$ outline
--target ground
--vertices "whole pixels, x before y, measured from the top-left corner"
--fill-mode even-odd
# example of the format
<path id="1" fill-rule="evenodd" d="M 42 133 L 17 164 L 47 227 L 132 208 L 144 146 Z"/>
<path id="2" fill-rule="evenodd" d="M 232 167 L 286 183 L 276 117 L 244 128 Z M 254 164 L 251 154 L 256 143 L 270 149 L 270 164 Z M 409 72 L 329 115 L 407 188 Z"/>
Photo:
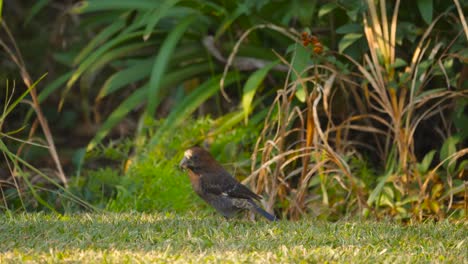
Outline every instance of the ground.
<path id="1" fill-rule="evenodd" d="M 289 263 L 311 262 L 348 263 L 364 262 L 369 263 L 402 263 L 433 262 L 468 263 L 468 224 L 444 222 L 407 225 L 388 222 L 358 221 L 343 221 L 331 223 L 305 219 L 297 222 L 281 221 L 274 223 L 263 221 L 253 222 L 246 220 L 227 220 L 217 215 L 178 215 L 171 213 L 85 213 L 62 216 L 46 214 L 29 213 L 31 214 L 5 214 L 0 217 L 0 263 L 36 262 L 129 263 Z"/>

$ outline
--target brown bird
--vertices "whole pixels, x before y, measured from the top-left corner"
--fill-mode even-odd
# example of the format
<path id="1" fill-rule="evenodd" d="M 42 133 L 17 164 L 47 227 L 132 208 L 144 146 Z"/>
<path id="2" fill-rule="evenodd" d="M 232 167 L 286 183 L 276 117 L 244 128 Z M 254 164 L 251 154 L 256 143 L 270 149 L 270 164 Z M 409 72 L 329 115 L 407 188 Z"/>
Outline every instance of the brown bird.
<path id="1" fill-rule="evenodd" d="M 209 152 L 202 148 L 196 146 L 185 151 L 184 156 L 179 165 L 182 168 L 187 170 L 193 189 L 202 199 L 213 207 L 226 218 L 232 217 L 240 211 L 248 209 L 249 210 L 258 213 L 270 221 L 275 221 L 278 219 L 264 210 L 253 201 L 255 200 L 260 201 L 261 197 L 254 193 L 245 186 L 240 183 L 230 174 L 213 158 Z"/>

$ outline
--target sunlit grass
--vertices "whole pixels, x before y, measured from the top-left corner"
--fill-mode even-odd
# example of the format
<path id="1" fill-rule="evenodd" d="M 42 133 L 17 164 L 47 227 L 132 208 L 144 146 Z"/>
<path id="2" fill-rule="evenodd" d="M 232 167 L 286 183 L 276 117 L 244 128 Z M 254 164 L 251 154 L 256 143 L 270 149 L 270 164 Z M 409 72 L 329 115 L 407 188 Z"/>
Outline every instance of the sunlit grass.
<path id="1" fill-rule="evenodd" d="M 467 225 L 462 223 L 456 224 L 447 222 L 422 224 L 405 226 L 387 222 L 346 222 L 330 223 L 305 220 L 294 222 L 283 221 L 274 223 L 239 220 L 228 221 L 216 215 L 179 215 L 158 213 L 148 214 L 133 213 L 121 214 L 107 214 L 77 214 L 63 217 L 43 214 L 23 214 L 10 216 L 4 215 L 0 217 L 0 262 L 50 262 L 77 261 L 87 263 L 133 263 L 176 262 L 183 263 L 218 262 L 297 263 L 301 261 L 312 262 L 412 262 L 443 262 L 462 263 L 468 261 L 467 239 L 468 235 Z"/>

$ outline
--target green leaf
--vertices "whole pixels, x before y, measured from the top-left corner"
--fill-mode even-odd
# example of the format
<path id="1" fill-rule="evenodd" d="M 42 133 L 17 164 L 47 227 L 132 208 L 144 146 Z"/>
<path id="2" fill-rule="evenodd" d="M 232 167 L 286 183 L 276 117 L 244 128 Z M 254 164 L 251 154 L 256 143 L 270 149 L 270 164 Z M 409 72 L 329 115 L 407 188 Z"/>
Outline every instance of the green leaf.
<path id="1" fill-rule="evenodd" d="M 87 70 L 87 72 L 96 72 L 100 68 L 108 64 L 112 61 L 134 55 L 145 48 L 149 46 L 153 46 L 156 44 L 153 42 L 134 42 L 136 43 L 131 43 L 117 47 L 106 52 L 101 57 L 94 61 L 93 65 L 90 66 Z"/>
<path id="2" fill-rule="evenodd" d="M 108 78 L 99 92 L 96 100 L 99 100 L 112 93 L 119 90 L 127 85 L 141 80 L 150 76 L 152 66 L 155 60 L 154 56 L 149 58 L 140 60 L 134 60 L 129 63 L 127 68 L 117 72 Z M 164 84 L 161 86 L 165 87 L 179 81 L 188 79 L 198 73 L 206 72 L 210 69 L 207 63 L 200 63 L 198 64 L 194 64 L 183 68 L 179 70 L 171 70 L 171 72 L 167 74 L 163 80 Z M 175 54 L 171 58 L 171 64 L 176 65 L 188 60 L 196 60 L 205 51 L 201 46 L 197 44 L 195 45 L 184 45 L 184 49 Z"/>
<path id="3" fill-rule="evenodd" d="M 385 186 L 383 189 L 383 193 L 387 196 L 393 201 L 395 197 L 394 190 L 389 186 Z"/>
<path id="4" fill-rule="evenodd" d="M 190 16 L 180 22 L 169 34 L 164 41 L 159 51 L 154 64 L 151 75 L 149 84 L 148 95 L 148 99 L 146 111 L 147 115 L 153 117 L 155 113 L 157 107 L 161 99 L 160 97 L 161 89 L 161 81 L 164 74 L 165 74 L 166 68 L 178 42 L 188 28 L 195 19 L 195 16 Z"/>
<path id="5" fill-rule="evenodd" d="M 273 62 L 262 68 L 253 73 L 248 79 L 245 84 L 243 90 L 242 103 L 242 107 L 244 111 L 244 117 L 246 124 L 248 121 L 248 117 L 250 113 L 251 109 L 251 105 L 256 92 L 256 91 L 265 78 L 267 74 L 274 66 L 278 64 L 278 62 Z"/>
<path id="6" fill-rule="evenodd" d="M 395 62 L 390 66 L 396 69 L 397 68 L 403 67 L 407 66 L 407 62 L 404 60 L 400 58 L 396 58 Z"/>
<path id="7" fill-rule="evenodd" d="M 198 87 L 180 102 L 176 106 L 171 112 L 158 131 L 150 140 L 150 145 L 154 146 L 161 137 L 162 134 L 172 130 L 187 119 L 201 104 L 220 90 L 219 83 L 222 76 L 217 76 L 207 81 Z M 225 84 L 228 85 L 232 83 L 237 79 L 235 74 L 228 74 L 225 80 Z"/>
<path id="8" fill-rule="evenodd" d="M 14 99 L 16 100 L 5 109 L 4 110 L 0 118 L 0 124 L 2 123 L 5 118 L 23 99 L 25 97 L 29 94 L 32 89 L 35 89 L 39 82 L 47 76 L 47 74 L 44 74 L 26 90 L 18 97 Z"/>
<path id="9" fill-rule="evenodd" d="M 317 1 L 309 1 L 299 2 L 293 1 L 294 5 L 294 11 L 295 15 L 300 22 L 302 26 L 310 26 L 313 22 L 313 18 L 315 17 L 317 6 Z"/>
<path id="10" fill-rule="evenodd" d="M 64 85 L 71 76 L 72 76 L 73 72 L 67 72 L 59 77 L 49 84 L 43 89 L 41 91 L 38 95 L 38 98 L 39 102 L 42 102 L 53 92 Z"/>
<path id="11" fill-rule="evenodd" d="M 145 41 L 150 37 L 152 32 L 157 24 L 160 20 L 162 18 L 167 15 L 168 15 L 168 11 L 180 1 L 181 0 L 165 0 L 159 7 L 154 9 L 151 13 L 151 17 L 150 17 L 147 25 L 144 32 L 143 38 Z"/>
<path id="12" fill-rule="evenodd" d="M 336 3 L 332 2 L 324 5 L 319 9 L 318 16 L 320 18 L 331 12 L 338 7 Z"/>
<path id="13" fill-rule="evenodd" d="M 431 24 L 432 23 L 433 13 L 433 0 L 417 0 L 417 5 L 420 13 L 423 19 L 427 24 Z"/>
<path id="14" fill-rule="evenodd" d="M 368 199 L 367 202 L 368 205 L 371 206 L 376 202 L 378 197 L 380 196 L 385 185 L 385 184 L 393 173 L 392 171 L 388 171 L 386 174 L 378 179 L 378 184 L 370 194 Z"/>
<path id="15" fill-rule="evenodd" d="M 98 95 L 97 100 L 101 99 L 106 96 L 121 89 L 122 88 L 131 83 L 142 80 L 148 76 L 151 70 L 152 61 L 149 60 L 138 63 L 135 65 L 119 72 L 118 72 L 109 78 L 101 89 Z M 209 63 L 200 63 L 185 67 L 179 70 L 172 71 L 165 75 L 161 85 L 163 88 L 175 85 L 195 76 L 204 73 L 209 72 L 212 67 Z"/>
<path id="16" fill-rule="evenodd" d="M 446 139 L 441 149 L 440 158 L 442 160 L 446 159 L 447 158 L 456 152 L 456 145 L 459 141 L 459 137 L 457 136 L 451 136 Z"/>
<path id="17" fill-rule="evenodd" d="M 121 103 L 107 118 L 96 133 L 94 137 L 90 142 L 87 147 L 87 151 L 91 150 L 99 144 L 111 130 L 114 126 L 118 124 L 128 113 L 138 105 L 145 100 L 145 96 L 147 95 L 147 86 L 145 86 L 140 88 L 134 92 Z"/>
<path id="18" fill-rule="evenodd" d="M 440 159 L 441 161 L 446 159 L 452 155 L 457 151 L 456 145 L 460 142 L 460 137 L 458 136 L 449 136 L 445 141 L 441 149 L 440 154 Z M 444 162 L 443 167 L 450 171 L 451 172 L 453 172 L 455 168 L 455 162 L 454 162 L 450 164 L 450 160 L 446 160 L 448 161 Z"/>
<path id="19" fill-rule="evenodd" d="M 249 11 L 245 4 L 239 4 L 236 9 L 228 15 L 220 25 L 215 34 L 215 39 L 219 38 L 230 26 L 233 22 L 241 16 L 245 14 Z"/>
<path id="20" fill-rule="evenodd" d="M 215 130 L 211 133 L 212 137 L 223 133 L 227 131 L 232 129 L 234 126 L 238 124 L 243 120 L 244 116 L 244 110 L 239 110 L 241 111 L 237 111 L 229 113 L 217 119 L 216 122 L 217 125 Z"/>
<path id="21" fill-rule="evenodd" d="M 340 1 L 338 2 L 340 3 L 339 7 L 344 11 L 345 11 L 347 15 L 351 20 L 351 21 L 356 22 L 360 20 L 362 16 L 361 15 L 368 10 L 368 5 L 371 1 L 353 0 Z M 376 1 L 372 1 L 375 4 L 376 4 Z"/>
<path id="22" fill-rule="evenodd" d="M 326 184 L 327 178 L 325 174 L 321 173 L 319 175 L 320 180 L 320 184 L 322 196 L 322 202 L 323 204 L 328 206 L 329 204 L 329 199 L 328 190 Z"/>
<path id="23" fill-rule="evenodd" d="M 424 100 L 433 96 L 433 94 L 436 94 L 447 90 L 447 88 L 435 88 L 422 92 L 415 97 L 415 102 L 417 102 L 421 100 Z"/>
<path id="24" fill-rule="evenodd" d="M 431 151 L 425 155 L 422 162 L 417 165 L 419 172 L 424 175 L 428 170 L 430 165 L 431 165 L 433 159 L 436 152 L 437 151 L 433 150 Z"/>
<path id="25" fill-rule="evenodd" d="M 453 187 L 446 191 L 442 197 L 439 199 L 444 200 L 451 196 L 455 195 L 459 193 L 465 192 L 465 185 L 462 180 L 462 182 L 457 186 Z"/>
<path id="26" fill-rule="evenodd" d="M 98 131 L 95 136 L 90 142 L 87 147 L 87 151 L 92 149 L 104 139 L 114 126 L 118 124 L 128 113 L 138 105 L 147 100 L 148 90 L 148 84 L 139 88 L 129 97 L 122 102 L 109 116 Z M 161 82 L 161 87 L 169 87 L 174 85 L 201 73 L 208 72 L 211 68 L 208 62 L 189 66 L 178 71 L 167 74 Z M 188 102 L 184 99 L 182 106 L 172 110 L 170 115 L 184 114 L 184 111 L 189 111 L 193 104 L 197 104 L 200 99 L 199 97 L 191 98 L 192 102 Z M 213 87 L 204 86 L 201 88 L 197 88 L 197 90 L 206 88 L 206 92 L 210 92 Z M 187 109 L 177 110 L 180 108 L 184 108 L 184 104 Z M 179 119 L 175 118 L 178 116 L 172 118 L 178 120 L 174 121 L 177 123 Z M 202 91 L 198 92 L 202 94 Z"/>
<path id="27" fill-rule="evenodd" d="M 310 60 L 311 51 L 305 47 L 300 44 L 295 43 L 295 47 L 293 55 L 292 64 L 293 69 L 295 70 L 292 74 L 292 80 L 295 81 L 301 78 L 305 75 L 304 70 L 309 66 Z M 295 94 L 299 101 L 305 102 L 306 98 L 306 92 L 304 87 L 300 83 Z M 308 85 L 305 82 L 304 85 Z"/>
<path id="28" fill-rule="evenodd" d="M 401 201 L 396 203 L 397 206 L 401 206 L 412 203 L 418 202 L 420 198 L 418 195 L 411 195 L 413 196 L 409 196 L 405 198 Z"/>
<path id="29" fill-rule="evenodd" d="M 361 24 L 353 23 L 348 23 L 350 24 L 346 24 L 336 29 L 336 33 L 340 34 L 357 33 L 362 33 L 363 31 L 363 27 Z"/>
<path id="30" fill-rule="evenodd" d="M 103 54 L 96 60 L 94 62 L 83 74 L 83 78 L 86 78 L 90 76 L 94 76 L 101 68 L 112 61 L 132 55 L 136 53 L 146 47 L 154 45 L 154 43 L 148 42 L 137 42 L 126 45 L 120 46 L 111 50 L 110 50 Z"/>
<path id="31" fill-rule="evenodd" d="M 146 60 L 137 62 L 136 64 L 118 72 L 109 77 L 106 81 L 103 86 L 100 90 L 97 96 L 96 100 L 100 100 L 108 95 L 117 91 L 129 84 L 139 81 L 149 76 L 153 62 L 152 58 Z"/>
<path id="32" fill-rule="evenodd" d="M 216 129 L 211 133 L 210 134 L 211 136 L 215 136 L 223 133 L 231 129 L 238 124 L 244 119 L 244 110 L 239 110 L 241 111 L 237 111 L 226 114 L 216 120 Z M 266 108 L 262 110 L 261 110 L 250 118 L 250 123 L 255 125 L 261 123 L 263 123 L 269 111 L 268 110 L 270 109 Z"/>
<path id="33" fill-rule="evenodd" d="M 357 33 L 349 33 L 344 36 L 339 43 L 338 48 L 340 53 L 342 53 L 350 46 L 357 41 L 363 37 L 363 34 Z"/>
<path id="34" fill-rule="evenodd" d="M 149 0 L 90 0 L 86 1 L 82 1 L 72 9 L 72 12 L 79 13 L 86 13 L 99 11 L 122 10 L 126 11 L 135 9 L 144 11 L 149 10 L 156 8 L 160 5 L 159 1 Z"/>
<path id="35" fill-rule="evenodd" d="M 74 65 L 76 65 L 83 61 L 83 60 L 87 55 L 93 51 L 100 45 L 110 38 L 112 36 L 122 29 L 125 25 L 125 21 L 121 20 L 117 20 L 99 32 L 81 51 L 75 58 L 74 61 Z"/>
<path id="36" fill-rule="evenodd" d="M 465 111 L 468 107 L 468 99 L 463 100 L 459 99 L 457 99 L 457 101 L 452 117 L 453 122 L 461 138 L 461 140 L 465 140 L 468 136 L 468 115 L 464 113 L 466 112 Z M 468 87 L 468 80 L 465 81 L 465 86 L 461 86 L 464 87 Z"/>
<path id="37" fill-rule="evenodd" d="M 58 64 L 62 64 L 63 66 L 67 66 L 67 68 L 74 68 L 74 64 L 73 63 L 74 59 L 76 56 L 76 52 L 72 51 L 66 51 L 62 52 L 58 51 L 60 52 L 55 52 L 52 54 L 53 58 Z"/>
<path id="38" fill-rule="evenodd" d="M 87 151 L 92 149 L 103 140 L 113 127 L 119 123 L 130 111 L 143 102 L 147 100 L 148 89 L 148 85 L 144 85 L 138 89 L 118 106 L 109 116 L 97 132 L 94 138 L 90 142 L 87 147 Z M 207 62 L 202 64 L 197 64 L 187 67 L 175 72 L 172 72 L 164 76 L 164 78 L 161 83 L 161 87 L 170 87 L 185 80 L 204 72 L 208 72 L 211 68 Z M 185 107 L 189 108 L 191 104 L 185 102 L 185 101 L 178 103 L 176 107 L 173 111 L 177 111 L 182 112 L 182 110 L 175 110 L 184 107 L 184 104 L 188 104 Z M 193 103 L 196 103 L 199 98 L 195 98 Z"/>
<path id="39" fill-rule="evenodd" d="M 385 206 L 385 205 L 391 208 L 395 207 L 393 202 L 386 192 L 383 192 L 380 196 L 377 205 L 380 206 Z M 383 188 L 386 189 L 388 189 L 388 187 Z"/>
<path id="40" fill-rule="evenodd" d="M 111 49 L 115 46 L 121 43 L 137 36 L 140 36 L 144 33 L 141 31 L 132 33 L 122 35 L 113 39 L 102 46 L 92 53 L 80 64 L 76 70 L 72 75 L 66 84 L 66 88 L 63 93 L 66 94 L 81 76 L 85 71 L 89 70 L 89 68 L 93 66 L 95 62 L 101 58 L 107 51 Z"/>
<path id="41" fill-rule="evenodd" d="M 32 19 L 51 1 L 49 0 L 39 0 L 31 7 L 29 12 L 25 19 L 24 26 L 28 25 L 31 20 Z M 1 6 L 1 2 L 0 0 L 0 4 Z M 1 12 L 1 7 L 0 10 Z"/>
<path id="42" fill-rule="evenodd" d="M 85 161 L 86 153 L 86 148 L 81 148 L 77 150 L 76 150 L 73 155 L 72 158 L 72 162 L 74 166 L 76 169 L 76 174 L 74 174 L 78 177 L 80 177 L 82 168 Z"/>
<path id="43" fill-rule="evenodd" d="M 468 170 L 468 160 L 464 160 L 462 161 L 461 161 L 458 167 L 457 173 L 458 172 L 460 172 L 464 170 Z"/>

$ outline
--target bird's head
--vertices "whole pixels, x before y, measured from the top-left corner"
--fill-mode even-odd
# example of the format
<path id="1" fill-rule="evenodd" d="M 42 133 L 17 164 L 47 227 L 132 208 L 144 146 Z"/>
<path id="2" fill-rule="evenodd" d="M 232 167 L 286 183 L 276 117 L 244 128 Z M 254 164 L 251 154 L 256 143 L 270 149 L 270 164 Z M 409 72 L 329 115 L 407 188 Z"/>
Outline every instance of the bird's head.
<path id="1" fill-rule="evenodd" d="M 189 169 L 193 170 L 195 167 L 199 167 L 206 159 L 210 159 L 211 157 L 210 153 L 204 149 L 200 147 L 194 147 L 187 149 L 184 153 L 184 154 L 183 158 L 179 164 L 179 167 L 183 169 Z"/>

